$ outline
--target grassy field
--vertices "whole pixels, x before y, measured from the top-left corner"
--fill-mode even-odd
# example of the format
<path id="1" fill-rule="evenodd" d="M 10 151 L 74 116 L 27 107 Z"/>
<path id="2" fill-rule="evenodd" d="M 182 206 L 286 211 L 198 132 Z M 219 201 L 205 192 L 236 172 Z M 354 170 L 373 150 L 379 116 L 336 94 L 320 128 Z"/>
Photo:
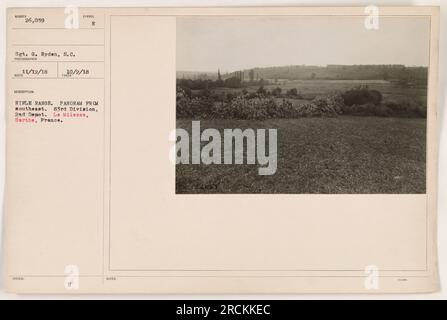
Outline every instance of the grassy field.
<path id="1" fill-rule="evenodd" d="M 276 128 L 278 132 L 278 166 L 276 174 L 269 176 L 258 176 L 258 165 L 176 165 L 176 193 L 331 193 L 337 194 L 358 193 L 425 193 L 426 135 L 426 119 L 359 117 L 340 116 L 336 118 L 269 119 L 264 121 L 244 120 L 211 120 L 201 121 L 201 128 L 215 128 L 223 131 L 224 128 Z M 191 120 L 177 120 L 177 128 L 191 129 Z"/>

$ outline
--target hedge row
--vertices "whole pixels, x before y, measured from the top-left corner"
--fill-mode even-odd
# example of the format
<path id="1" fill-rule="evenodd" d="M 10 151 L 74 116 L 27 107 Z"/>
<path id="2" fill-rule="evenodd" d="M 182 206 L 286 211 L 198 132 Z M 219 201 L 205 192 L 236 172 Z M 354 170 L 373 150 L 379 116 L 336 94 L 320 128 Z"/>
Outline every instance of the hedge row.
<path id="1" fill-rule="evenodd" d="M 204 96 L 191 98 L 180 88 L 177 89 L 177 103 L 176 110 L 177 118 L 202 119 L 252 119 L 261 120 L 271 118 L 328 117 L 335 117 L 341 114 L 361 116 L 404 117 L 426 117 L 426 109 L 418 104 L 408 100 L 397 102 L 393 102 L 379 103 L 379 99 L 376 93 L 366 93 L 365 88 L 360 87 L 343 93 L 336 93 L 316 98 L 309 102 L 302 104 L 294 104 L 287 99 L 283 99 L 278 102 L 274 98 L 265 96 L 261 94 L 253 96 L 253 94 L 242 94 L 235 97 L 228 101 L 216 101 L 211 97 Z M 346 94 L 351 98 L 351 102 L 357 99 L 364 101 L 374 101 L 361 104 L 351 103 L 346 103 Z"/>
<path id="2" fill-rule="evenodd" d="M 254 119 L 261 120 L 269 118 L 287 118 L 336 116 L 342 112 L 343 100 L 340 94 L 336 94 L 317 98 L 308 103 L 302 104 L 293 104 L 286 99 L 282 99 L 278 104 L 274 98 L 261 95 L 253 97 L 246 94 L 237 96 L 228 102 L 215 102 L 212 98 L 206 97 L 200 97 L 190 98 L 186 95 L 182 93 L 180 88 L 177 94 L 177 108 L 176 112 L 178 118 L 191 118 L 212 119 L 216 118 L 231 119 Z"/>

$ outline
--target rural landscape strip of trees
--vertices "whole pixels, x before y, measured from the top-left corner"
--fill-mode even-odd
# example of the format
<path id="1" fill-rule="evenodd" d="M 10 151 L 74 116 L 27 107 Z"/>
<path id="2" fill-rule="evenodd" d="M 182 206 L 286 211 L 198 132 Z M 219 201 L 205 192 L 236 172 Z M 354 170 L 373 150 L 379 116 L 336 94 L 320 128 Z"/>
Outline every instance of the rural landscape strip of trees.
<path id="1" fill-rule="evenodd" d="M 361 65 L 359 66 L 330 66 L 324 67 L 294 66 L 259 68 L 223 74 L 219 70 L 215 73 L 205 73 L 177 72 L 177 118 L 211 119 L 215 118 L 230 119 L 247 119 L 290 118 L 347 115 L 393 117 L 426 117 L 426 101 L 427 67 L 409 67 L 398 65 Z M 386 98 L 379 88 L 374 88 L 378 82 L 386 93 Z M 316 87 L 313 93 L 306 92 L 310 85 Z"/>

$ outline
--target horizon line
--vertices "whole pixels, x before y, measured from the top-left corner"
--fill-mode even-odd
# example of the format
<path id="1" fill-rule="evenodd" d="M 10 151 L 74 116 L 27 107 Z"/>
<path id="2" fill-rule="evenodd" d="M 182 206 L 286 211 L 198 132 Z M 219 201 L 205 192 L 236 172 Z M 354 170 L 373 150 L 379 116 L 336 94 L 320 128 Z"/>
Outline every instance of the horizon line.
<path id="1" fill-rule="evenodd" d="M 221 73 L 230 73 L 238 71 L 246 71 L 256 69 L 276 68 L 283 67 L 294 67 L 298 66 L 307 67 L 317 67 L 340 66 L 400 66 L 414 68 L 427 68 L 430 66 L 424 65 L 417 65 L 395 64 L 328 64 L 324 65 L 300 64 L 295 64 L 291 65 L 276 65 L 260 67 L 256 67 L 236 69 L 229 71 L 218 68 L 214 71 L 206 70 L 208 71 L 186 70 L 182 69 L 180 70 L 176 70 L 176 72 L 183 72 L 206 73 L 217 73 L 217 70 L 220 70 Z"/>

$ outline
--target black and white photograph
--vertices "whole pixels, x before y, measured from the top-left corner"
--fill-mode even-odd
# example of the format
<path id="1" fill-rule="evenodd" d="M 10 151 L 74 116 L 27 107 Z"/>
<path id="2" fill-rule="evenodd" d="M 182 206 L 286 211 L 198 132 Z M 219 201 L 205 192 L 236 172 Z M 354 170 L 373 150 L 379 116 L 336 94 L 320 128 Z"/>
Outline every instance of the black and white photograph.
<path id="1" fill-rule="evenodd" d="M 379 16 L 377 21 L 365 21 L 364 17 L 342 16 L 236 16 L 202 17 L 177 17 L 176 128 L 182 132 L 177 138 L 176 194 L 236 193 L 315 194 L 422 194 L 426 192 L 426 131 L 430 25 L 429 17 L 410 16 L 406 17 Z"/>

